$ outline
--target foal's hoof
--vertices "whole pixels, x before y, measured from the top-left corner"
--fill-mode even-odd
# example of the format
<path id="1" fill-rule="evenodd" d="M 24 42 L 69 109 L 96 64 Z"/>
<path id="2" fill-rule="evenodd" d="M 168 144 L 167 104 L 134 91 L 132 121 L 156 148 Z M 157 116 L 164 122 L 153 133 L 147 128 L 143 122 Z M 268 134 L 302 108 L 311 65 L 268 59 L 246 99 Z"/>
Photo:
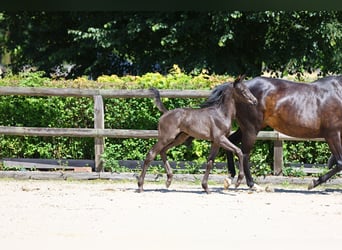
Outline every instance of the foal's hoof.
<path id="1" fill-rule="evenodd" d="M 255 184 L 250 188 L 252 191 L 260 192 L 264 191 L 263 188 L 262 189 L 259 185 Z M 265 190 L 266 192 L 266 189 Z"/>
<path id="2" fill-rule="evenodd" d="M 171 181 L 167 180 L 165 184 L 167 189 L 168 188 L 169 188 L 171 184 Z"/>
<path id="3" fill-rule="evenodd" d="M 316 187 L 317 185 L 317 181 L 315 180 L 311 180 L 313 181 L 309 184 L 308 189 L 309 190 L 310 190 Z"/>
<path id="4" fill-rule="evenodd" d="M 236 182 L 235 187 L 235 188 L 239 187 L 244 177 L 244 175 L 243 174 L 239 174 L 239 175 Z"/>
<path id="5" fill-rule="evenodd" d="M 237 180 L 237 182 L 235 184 L 235 188 L 238 188 L 240 186 L 241 182 L 241 180 Z"/>
<path id="6" fill-rule="evenodd" d="M 207 184 L 202 184 L 202 187 L 207 194 L 210 194 L 210 191 Z"/>
<path id="7" fill-rule="evenodd" d="M 167 179 L 165 185 L 166 183 L 166 188 L 169 188 L 171 184 L 173 177 L 172 173 L 171 175 L 170 173 L 168 176 L 167 174 Z"/>
<path id="8" fill-rule="evenodd" d="M 138 183 L 138 188 L 137 192 L 140 193 L 144 192 L 143 191 L 143 186 L 139 181 Z"/>
<path id="9" fill-rule="evenodd" d="M 227 177 L 227 178 L 224 179 L 224 190 L 228 190 L 229 186 L 232 184 L 232 180 L 231 179 Z"/>

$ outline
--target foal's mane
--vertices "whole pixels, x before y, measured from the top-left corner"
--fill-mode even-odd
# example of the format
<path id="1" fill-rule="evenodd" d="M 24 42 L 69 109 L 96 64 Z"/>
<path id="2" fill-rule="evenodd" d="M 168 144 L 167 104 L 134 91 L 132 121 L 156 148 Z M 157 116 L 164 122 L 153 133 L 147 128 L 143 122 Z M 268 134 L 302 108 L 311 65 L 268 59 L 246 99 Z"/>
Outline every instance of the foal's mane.
<path id="1" fill-rule="evenodd" d="M 227 89 L 228 88 L 233 88 L 232 83 L 227 82 L 223 84 L 221 84 L 215 87 L 210 95 L 205 102 L 200 105 L 201 108 L 212 107 L 210 106 L 218 105 L 222 103 L 224 99 L 224 93 Z"/>

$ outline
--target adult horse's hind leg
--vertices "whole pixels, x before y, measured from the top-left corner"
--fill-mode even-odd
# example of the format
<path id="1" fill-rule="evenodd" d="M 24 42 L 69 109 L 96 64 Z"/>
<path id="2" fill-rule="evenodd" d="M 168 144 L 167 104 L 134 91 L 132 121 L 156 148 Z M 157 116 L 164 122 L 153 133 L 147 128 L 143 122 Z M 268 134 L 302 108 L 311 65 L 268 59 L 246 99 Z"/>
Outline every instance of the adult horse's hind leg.
<path id="1" fill-rule="evenodd" d="M 329 169 L 332 169 L 333 166 L 337 164 L 337 161 L 334 155 L 332 153 L 328 160 L 328 163 L 327 164 Z M 342 142 L 342 138 L 341 136 L 341 140 Z"/>
<path id="2" fill-rule="evenodd" d="M 336 162 L 336 166 L 324 175 L 319 177 L 317 180 L 313 180 L 311 184 L 310 184 L 308 188 L 309 190 L 325 182 L 333 176 L 342 170 L 342 149 L 341 140 L 339 136 L 332 136 L 334 137 L 325 138 L 331 150 L 334 157 L 334 159 L 329 159 L 331 164 L 335 162 Z"/>
<path id="3" fill-rule="evenodd" d="M 173 176 L 172 169 L 168 161 L 167 160 L 167 153 L 168 149 L 181 144 L 185 142 L 189 136 L 188 135 L 184 133 L 179 133 L 181 134 L 178 134 L 175 140 L 162 149 L 160 153 L 165 169 L 167 173 L 167 178 L 166 185 L 167 189 L 171 184 Z"/>
<path id="4" fill-rule="evenodd" d="M 324 175 L 319 177 L 317 180 L 313 180 L 310 184 L 308 188 L 310 190 L 321 184 L 325 182 L 333 176 L 342 170 L 342 161 L 338 161 L 336 166 Z"/>
<path id="5" fill-rule="evenodd" d="M 338 164 L 337 163 L 336 159 L 333 154 L 329 157 L 328 161 L 328 165 L 327 163 L 329 169 L 331 169 L 334 165 Z"/>

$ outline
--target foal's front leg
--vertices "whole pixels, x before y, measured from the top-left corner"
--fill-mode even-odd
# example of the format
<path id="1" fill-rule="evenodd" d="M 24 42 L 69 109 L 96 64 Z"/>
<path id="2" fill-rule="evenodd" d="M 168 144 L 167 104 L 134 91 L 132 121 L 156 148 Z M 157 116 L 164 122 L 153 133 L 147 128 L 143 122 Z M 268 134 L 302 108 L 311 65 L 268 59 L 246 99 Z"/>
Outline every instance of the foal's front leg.
<path id="1" fill-rule="evenodd" d="M 208 179 L 210 172 L 211 169 L 213 165 L 214 161 L 215 158 L 219 150 L 219 145 L 212 143 L 211 148 L 210 155 L 209 153 L 208 161 L 206 166 L 206 170 L 204 176 L 202 180 L 202 186 L 204 190 L 205 190 L 207 194 L 211 194 L 210 193 L 208 186 Z"/>
<path id="2" fill-rule="evenodd" d="M 239 172 L 237 180 L 236 187 L 238 187 L 241 183 L 244 177 L 243 158 L 243 154 L 240 148 L 239 148 L 231 142 L 230 142 L 226 136 L 222 136 L 220 139 L 220 146 L 227 150 L 231 151 L 237 155 L 239 159 Z"/>

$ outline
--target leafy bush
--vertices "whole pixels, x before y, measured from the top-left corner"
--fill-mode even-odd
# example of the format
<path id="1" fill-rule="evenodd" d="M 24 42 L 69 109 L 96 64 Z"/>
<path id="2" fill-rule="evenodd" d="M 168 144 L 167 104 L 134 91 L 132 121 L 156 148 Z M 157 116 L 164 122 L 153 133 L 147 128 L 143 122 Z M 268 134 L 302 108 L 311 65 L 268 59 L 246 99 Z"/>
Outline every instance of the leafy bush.
<path id="1" fill-rule="evenodd" d="M 273 162 L 273 142 L 269 141 L 257 141 L 254 146 L 254 147 L 250 156 L 250 161 L 252 165 L 251 170 L 252 175 L 259 176 L 266 176 L 272 174 Z"/>
<path id="2" fill-rule="evenodd" d="M 284 166 L 282 170 L 283 175 L 286 176 L 297 177 L 301 177 L 305 176 L 305 171 L 304 173 L 303 167 L 299 168 L 294 168 L 286 166 L 286 167 Z"/>
<path id="3" fill-rule="evenodd" d="M 92 128 L 94 123 L 93 118 L 93 100 L 89 98 L 53 97 L 7 96 L 0 96 L 0 126 L 52 127 L 69 128 L 75 127 L 86 128 Z M 54 80 L 44 77 L 44 72 L 27 72 L 16 75 L 10 75 L 0 80 L 0 86 L 47 87 L 99 88 L 134 89 L 142 89 L 151 87 L 166 88 L 191 89 L 203 88 L 207 89 L 222 82 L 225 77 L 221 76 L 208 76 L 200 74 L 194 77 L 181 73 L 176 64 L 169 75 L 164 76 L 158 73 L 149 73 L 142 76 L 129 76 L 119 77 L 115 75 L 99 77 L 97 81 L 90 81 L 83 77 L 72 80 Z M 1 136 L 0 147 L 0 157 L 53 158 L 94 159 L 93 146 L 93 138 L 10 136 Z M 141 129 L 156 129 L 161 114 L 155 106 L 152 99 L 146 98 L 134 98 L 124 99 L 106 98 L 104 102 L 105 108 L 105 128 Z M 143 159 L 147 151 L 156 140 L 130 139 L 106 139 L 106 148 L 107 160 L 111 158 L 115 160 L 120 159 Z M 170 151 L 170 160 L 177 160 L 192 159 L 199 154 L 200 147 L 193 153 L 183 145 Z M 198 107 L 202 99 L 170 99 L 164 98 L 165 105 L 170 109 L 187 106 Z M 208 146 L 203 146 L 205 152 Z"/>
<path id="4" fill-rule="evenodd" d="M 326 142 L 308 141 L 301 141 L 297 142 L 284 142 L 283 146 L 284 158 L 284 162 L 302 163 L 315 164 L 326 164 L 331 154 L 330 150 Z"/>
<path id="5" fill-rule="evenodd" d="M 63 128 L 93 128 L 94 124 L 93 115 L 93 98 L 51 97 L 5 96 L 0 96 L 0 126 L 56 127 Z M 80 77 L 74 80 L 54 80 L 43 77 L 43 72 L 30 72 L 17 75 L 10 75 L 0 80 L 0 86 L 54 87 L 121 89 L 145 89 L 152 86 L 162 89 L 211 89 L 216 85 L 232 80 L 232 77 L 223 76 L 207 75 L 205 70 L 194 76 L 183 74 L 175 64 L 170 73 L 164 76 L 158 73 L 150 73 L 140 76 L 101 76 L 95 81 L 89 81 L 84 77 Z M 14 136 L 1 136 L 0 145 L 0 158 L 14 157 L 37 158 L 53 158 L 94 159 L 94 138 Z M 161 114 L 155 106 L 152 99 L 146 98 L 105 98 L 104 102 L 105 108 L 105 128 L 126 129 L 156 129 Z M 107 138 L 104 156 L 107 171 L 129 171 L 118 164 L 118 160 L 143 160 L 148 151 L 156 141 L 155 139 L 121 139 Z M 330 153 L 326 143 L 317 142 L 284 142 L 284 162 L 326 163 Z M 201 164 L 206 162 L 209 153 L 210 143 L 206 141 L 194 140 L 190 147 L 183 145 L 170 149 L 168 155 L 169 161 L 193 161 L 198 164 L 188 165 L 184 171 L 188 173 L 199 173 Z M 273 141 L 257 141 L 251 154 L 252 170 L 253 175 L 271 175 L 273 162 Z M 179 107 L 197 107 L 205 100 L 201 99 L 189 99 L 163 98 L 166 108 L 171 109 Z M 221 149 L 216 161 L 226 162 L 225 153 Z M 157 167 L 153 170 L 161 169 Z"/>

